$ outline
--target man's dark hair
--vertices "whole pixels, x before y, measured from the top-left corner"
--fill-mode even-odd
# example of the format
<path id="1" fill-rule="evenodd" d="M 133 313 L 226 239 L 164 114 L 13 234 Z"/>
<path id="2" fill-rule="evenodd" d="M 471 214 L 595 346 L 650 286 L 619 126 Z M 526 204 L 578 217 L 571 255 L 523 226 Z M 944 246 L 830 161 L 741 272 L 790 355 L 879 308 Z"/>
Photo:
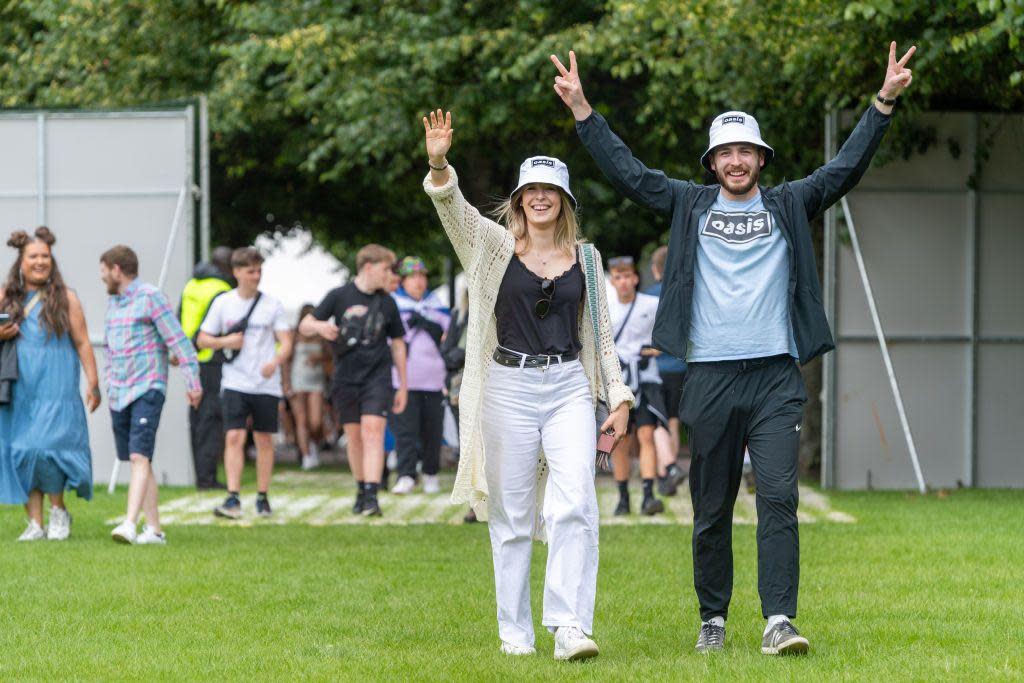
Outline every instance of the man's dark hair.
<path id="1" fill-rule="evenodd" d="M 138 269 L 139 263 L 137 255 L 130 247 L 123 245 L 118 245 L 109 249 L 101 255 L 100 261 L 110 269 L 117 265 L 124 275 L 135 278 L 138 274 Z"/>

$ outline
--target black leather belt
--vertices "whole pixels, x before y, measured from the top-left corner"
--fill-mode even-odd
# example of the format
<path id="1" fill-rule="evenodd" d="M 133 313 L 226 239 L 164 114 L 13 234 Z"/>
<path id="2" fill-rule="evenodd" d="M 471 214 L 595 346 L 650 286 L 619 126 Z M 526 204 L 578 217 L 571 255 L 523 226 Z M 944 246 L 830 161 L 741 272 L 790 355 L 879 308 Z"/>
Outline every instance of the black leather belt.
<path id="1" fill-rule="evenodd" d="M 501 365 L 508 367 L 536 368 L 574 361 L 578 358 L 578 353 L 558 355 L 532 355 L 517 353 L 498 347 L 494 351 L 492 356 L 495 361 Z"/>

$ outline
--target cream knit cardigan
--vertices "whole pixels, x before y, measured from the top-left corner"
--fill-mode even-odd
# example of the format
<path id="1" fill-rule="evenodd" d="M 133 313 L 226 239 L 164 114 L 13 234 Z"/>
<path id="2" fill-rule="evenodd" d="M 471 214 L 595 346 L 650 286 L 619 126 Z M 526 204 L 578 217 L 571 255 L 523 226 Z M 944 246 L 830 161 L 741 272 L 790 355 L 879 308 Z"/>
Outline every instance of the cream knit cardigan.
<path id="1" fill-rule="evenodd" d="M 465 367 L 460 393 L 460 461 L 451 500 L 453 504 L 469 503 L 480 519 L 486 519 L 488 491 L 484 471 L 485 454 L 481 434 L 481 411 L 483 392 L 492 353 L 497 344 L 496 320 L 494 310 L 501 282 L 515 249 L 515 239 L 510 231 L 481 215 L 476 208 L 468 204 L 459 189 L 456 171 L 449 165 L 449 179 L 442 187 L 434 187 L 428 174 L 422 185 L 434 204 L 444 228 L 465 271 L 469 292 L 469 319 Z M 623 382 L 618 357 L 615 351 L 603 282 L 597 288 L 600 338 L 596 341 L 586 292 L 580 309 L 579 336 L 582 346 L 580 359 L 590 383 L 594 402 L 601 398 L 613 410 L 623 402 L 633 405 L 634 397 Z M 540 468 L 541 484 L 538 488 L 538 517 L 542 509 L 546 465 Z M 596 273 L 603 273 L 600 256 L 595 248 Z M 607 392 L 601 381 L 602 372 L 607 382 Z"/>

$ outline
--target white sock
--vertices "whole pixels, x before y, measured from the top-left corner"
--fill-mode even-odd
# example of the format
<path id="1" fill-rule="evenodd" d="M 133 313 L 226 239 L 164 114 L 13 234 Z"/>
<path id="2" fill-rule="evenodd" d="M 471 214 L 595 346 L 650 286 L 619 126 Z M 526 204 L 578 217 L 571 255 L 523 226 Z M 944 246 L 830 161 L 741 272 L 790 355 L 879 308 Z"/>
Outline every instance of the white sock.
<path id="1" fill-rule="evenodd" d="M 766 635 L 768 631 L 778 623 L 782 621 L 789 621 L 788 616 L 784 615 L 772 615 L 768 617 L 768 620 L 764 632 Z"/>
<path id="2" fill-rule="evenodd" d="M 707 621 L 703 621 L 702 624 L 708 624 L 708 623 L 724 628 L 725 626 L 725 618 L 720 616 L 716 616 L 718 617 L 714 617 Z"/>

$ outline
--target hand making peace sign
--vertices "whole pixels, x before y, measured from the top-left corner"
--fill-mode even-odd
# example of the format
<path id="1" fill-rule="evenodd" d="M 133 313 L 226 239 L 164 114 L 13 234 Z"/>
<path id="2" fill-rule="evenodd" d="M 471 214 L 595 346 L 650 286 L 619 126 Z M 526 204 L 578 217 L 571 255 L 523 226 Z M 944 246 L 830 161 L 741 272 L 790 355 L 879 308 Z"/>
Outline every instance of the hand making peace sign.
<path id="1" fill-rule="evenodd" d="M 572 111 L 575 118 L 581 121 L 585 119 L 591 114 L 592 110 L 584 95 L 579 76 L 576 58 L 574 51 L 570 50 L 569 54 L 570 68 L 566 69 L 557 56 L 551 54 L 550 58 L 560 74 L 555 78 L 554 89 L 561 99 Z"/>
<path id="2" fill-rule="evenodd" d="M 896 42 L 892 41 L 890 45 L 887 69 L 885 79 L 879 94 L 886 99 L 896 99 L 901 93 L 912 82 L 912 71 L 904 67 L 916 50 L 916 46 L 912 46 L 898 62 L 896 58 Z"/>

